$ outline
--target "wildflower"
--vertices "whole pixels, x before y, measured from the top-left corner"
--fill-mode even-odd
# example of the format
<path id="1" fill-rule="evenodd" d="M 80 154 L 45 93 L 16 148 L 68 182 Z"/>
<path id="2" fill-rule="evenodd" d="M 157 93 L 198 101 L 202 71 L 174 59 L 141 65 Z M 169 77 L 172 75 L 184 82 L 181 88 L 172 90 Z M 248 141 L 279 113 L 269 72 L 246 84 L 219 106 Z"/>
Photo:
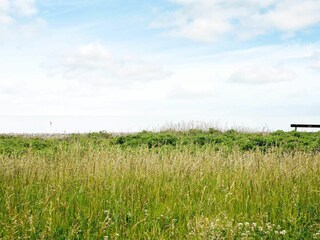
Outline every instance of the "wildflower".
<path id="1" fill-rule="evenodd" d="M 257 224 L 254 222 L 253 221 L 252 225 L 255 229 L 256 228 Z"/>
<path id="2" fill-rule="evenodd" d="M 284 230 L 280 231 L 281 236 L 282 235 L 285 235 L 286 234 L 286 230 Z"/>
<path id="3" fill-rule="evenodd" d="M 248 227 L 250 225 L 249 222 L 245 222 L 245 226 Z"/>
<path id="4" fill-rule="evenodd" d="M 238 223 L 238 227 L 242 227 L 243 225 L 243 223 Z"/>
<path id="5" fill-rule="evenodd" d="M 148 214 L 148 210 L 146 208 L 144 211 L 145 216 L 146 216 L 150 215 Z"/>
<path id="6" fill-rule="evenodd" d="M 277 236 L 279 233 L 279 231 L 276 230 L 275 233 Z"/>

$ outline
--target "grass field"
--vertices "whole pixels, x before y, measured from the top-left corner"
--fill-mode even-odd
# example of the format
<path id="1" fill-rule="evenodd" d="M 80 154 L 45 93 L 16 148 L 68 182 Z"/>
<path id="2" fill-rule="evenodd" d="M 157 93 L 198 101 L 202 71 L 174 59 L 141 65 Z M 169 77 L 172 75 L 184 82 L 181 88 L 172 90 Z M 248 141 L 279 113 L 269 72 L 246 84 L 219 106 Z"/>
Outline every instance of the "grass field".
<path id="1" fill-rule="evenodd" d="M 72 135 L 61 138 L 50 138 L 7 136 L 0 136 L 0 239 L 320 239 L 320 133 L 278 132 L 270 133 L 241 133 L 231 130 L 224 132 L 211 129 L 207 131 L 193 130 L 184 132 L 166 131 L 159 133 L 143 132 L 135 134 L 113 136 L 106 133 L 98 133 L 83 135 Z"/>

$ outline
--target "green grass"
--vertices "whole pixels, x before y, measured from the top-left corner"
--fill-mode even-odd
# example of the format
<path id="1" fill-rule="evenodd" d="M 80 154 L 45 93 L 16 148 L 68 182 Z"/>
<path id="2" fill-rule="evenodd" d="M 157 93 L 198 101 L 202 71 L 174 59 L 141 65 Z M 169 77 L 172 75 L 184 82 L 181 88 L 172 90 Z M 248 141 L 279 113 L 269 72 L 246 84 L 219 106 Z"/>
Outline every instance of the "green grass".
<path id="1" fill-rule="evenodd" d="M 73 135 L 63 139 L 45 139 L 1 136 L 0 144 L 0 239 L 177 239 L 320 239 L 320 174 L 319 133 L 278 132 L 267 134 L 209 131 L 192 130 L 187 132 L 168 131 L 159 133 L 142 132 L 137 134 L 118 136 L 102 133 L 83 135 Z"/>
<path id="2" fill-rule="evenodd" d="M 97 149 L 104 149 L 111 146 L 118 145 L 124 148 L 135 148 L 143 146 L 150 148 L 155 148 L 183 146 L 198 147 L 214 146 L 216 151 L 223 150 L 231 152 L 236 149 L 240 151 L 249 151 L 256 150 L 266 152 L 275 148 L 284 152 L 301 151 L 317 153 L 320 152 L 320 132 L 290 132 L 278 131 L 270 133 L 254 133 L 238 132 L 234 130 L 223 132 L 212 129 L 205 131 L 194 129 L 187 131 L 179 131 L 169 130 L 156 133 L 145 131 L 135 134 L 113 135 L 106 133 L 74 134 L 60 138 L 49 138 L 13 136 L 0 135 L 0 154 L 8 156 L 19 156 L 31 152 L 49 156 L 53 156 L 59 151 L 68 149 L 75 144 L 80 145 L 82 150 L 87 149 L 88 145 L 93 146 Z"/>

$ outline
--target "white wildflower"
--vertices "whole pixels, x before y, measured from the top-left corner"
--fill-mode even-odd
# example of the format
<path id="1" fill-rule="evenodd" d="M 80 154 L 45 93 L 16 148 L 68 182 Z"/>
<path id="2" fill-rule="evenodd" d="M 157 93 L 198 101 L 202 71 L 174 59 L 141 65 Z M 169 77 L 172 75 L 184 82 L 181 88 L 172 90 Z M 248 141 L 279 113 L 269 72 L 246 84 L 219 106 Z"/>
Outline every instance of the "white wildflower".
<path id="1" fill-rule="evenodd" d="M 281 236 L 282 235 L 285 235 L 286 234 L 286 230 L 284 230 L 280 231 Z"/>
<path id="2" fill-rule="evenodd" d="M 148 214 L 148 210 L 146 209 L 144 209 L 144 213 L 146 217 L 147 216 L 150 214 Z"/>

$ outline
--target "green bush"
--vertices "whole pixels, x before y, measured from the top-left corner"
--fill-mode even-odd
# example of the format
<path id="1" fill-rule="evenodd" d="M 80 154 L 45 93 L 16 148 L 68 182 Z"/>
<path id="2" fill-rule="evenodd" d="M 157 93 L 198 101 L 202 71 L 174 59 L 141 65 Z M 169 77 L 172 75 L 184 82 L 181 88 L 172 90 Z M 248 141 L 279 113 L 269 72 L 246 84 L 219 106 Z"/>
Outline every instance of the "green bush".
<path id="1" fill-rule="evenodd" d="M 104 149 L 112 145 L 118 145 L 122 147 L 134 147 L 145 146 L 149 148 L 161 148 L 167 146 L 176 147 L 185 145 L 204 146 L 212 146 L 216 149 L 230 149 L 237 148 L 243 151 L 260 150 L 264 152 L 276 148 L 289 152 L 296 150 L 301 151 L 316 152 L 320 152 L 320 132 L 298 132 L 294 131 L 290 132 L 278 131 L 266 134 L 256 133 L 250 133 L 238 132 L 234 130 L 230 130 L 223 132 L 213 129 L 207 131 L 192 129 L 186 132 L 180 131 L 174 131 L 154 132 L 144 131 L 132 134 L 114 135 L 104 132 L 85 134 L 73 134 L 59 139 L 54 137 L 48 138 L 34 137 L 12 136 L 0 135 L 0 154 L 8 156 L 17 156 L 32 152 L 39 154 L 50 155 L 53 157 L 58 148 L 68 150 L 71 145 L 77 145 L 81 151 L 86 151 L 88 145 L 97 149 Z"/>

